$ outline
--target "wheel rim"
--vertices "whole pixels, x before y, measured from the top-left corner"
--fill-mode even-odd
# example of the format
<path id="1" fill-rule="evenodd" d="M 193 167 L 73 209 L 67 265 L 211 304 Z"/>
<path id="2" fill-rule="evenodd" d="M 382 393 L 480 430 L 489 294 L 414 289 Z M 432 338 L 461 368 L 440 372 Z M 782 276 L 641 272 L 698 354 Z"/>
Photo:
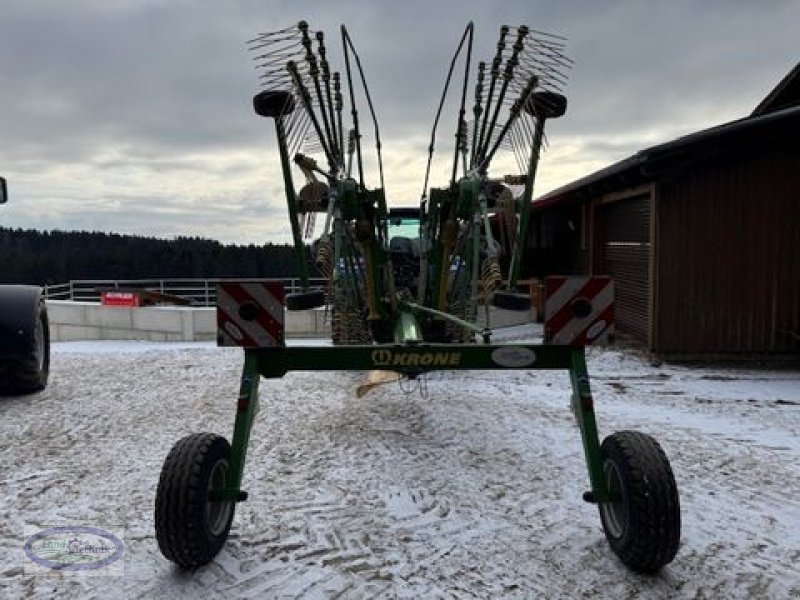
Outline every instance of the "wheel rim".
<path id="1" fill-rule="evenodd" d="M 607 489 L 612 498 L 616 498 L 618 500 L 602 503 L 600 508 L 603 521 L 609 534 L 615 538 L 621 538 L 624 532 L 627 524 L 627 513 L 624 502 L 622 482 L 620 474 L 616 464 L 612 461 L 608 460 L 604 465 L 604 471 L 606 478 L 606 483 Z"/>
<path id="2" fill-rule="evenodd" d="M 206 505 L 206 518 L 210 533 L 215 536 L 221 535 L 225 532 L 233 507 L 233 502 L 230 500 L 216 499 L 226 491 L 228 479 L 229 466 L 227 460 L 220 460 L 215 464 L 210 477 L 208 489 L 209 493 L 209 499 Z"/>

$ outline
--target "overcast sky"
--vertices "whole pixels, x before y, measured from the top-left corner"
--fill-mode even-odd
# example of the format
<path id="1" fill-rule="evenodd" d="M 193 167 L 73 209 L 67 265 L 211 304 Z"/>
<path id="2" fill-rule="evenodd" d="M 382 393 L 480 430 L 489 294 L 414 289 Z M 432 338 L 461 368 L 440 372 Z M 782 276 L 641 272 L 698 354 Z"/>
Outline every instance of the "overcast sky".
<path id="1" fill-rule="evenodd" d="M 549 148 L 539 168 L 536 196 L 655 144 L 747 115 L 800 59 L 800 1 L 560 1 L 350 0 L 294 2 L 259 0 L 0 0 L 0 174 L 9 180 L 10 202 L 0 208 L 0 225 L 23 228 L 110 231 L 166 237 L 192 235 L 239 243 L 283 242 L 289 237 L 273 124 L 253 114 L 251 100 L 259 81 L 244 42 L 258 33 L 287 27 L 302 19 L 325 32 L 334 47 L 339 25 L 345 23 L 361 55 L 380 123 L 384 149 L 387 193 L 390 205 L 414 204 L 419 201 L 430 129 L 449 61 L 468 20 L 475 23 L 477 59 L 490 60 L 500 24 L 523 25 L 567 37 L 567 53 L 574 63 L 565 92 L 570 103 L 565 117 L 548 125 Z M 444 155 L 450 151 L 455 116 L 446 116 L 439 134 Z"/>

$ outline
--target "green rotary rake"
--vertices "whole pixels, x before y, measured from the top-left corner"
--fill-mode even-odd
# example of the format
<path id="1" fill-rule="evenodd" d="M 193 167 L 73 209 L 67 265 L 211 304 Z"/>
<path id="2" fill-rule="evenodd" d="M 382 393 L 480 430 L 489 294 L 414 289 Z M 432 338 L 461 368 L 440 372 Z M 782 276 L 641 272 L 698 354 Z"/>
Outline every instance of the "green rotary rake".
<path id="1" fill-rule="evenodd" d="M 325 35 L 302 22 L 296 26 L 260 35 L 250 42 L 265 90 L 254 96 L 255 113 L 274 122 L 293 242 L 302 289 L 289 295 L 270 282 L 236 281 L 221 283 L 218 292 L 219 344 L 244 347 L 244 359 L 232 443 L 213 433 L 193 434 L 177 442 L 166 459 L 159 480 L 155 511 L 156 533 L 162 554 L 184 568 L 211 562 L 227 539 L 237 503 L 248 498 L 241 485 L 250 434 L 258 407 L 260 379 L 280 378 L 290 370 L 385 370 L 411 379 L 436 370 L 483 369 L 568 370 L 572 386 L 572 409 L 582 439 L 590 486 L 583 499 L 598 505 L 603 528 L 612 549 L 626 565 L 639 572 L 655 572 L 674 558 L 680 539 L 679 498 L 671 467 L 660 445 L 649 435 L 628 430 L 612 434 L 600 444 L 583 345 L 606 338 L 611 329 L 610 285 L 606 278 L 563 278 L 552 282 L 546 344 L 493 344 L 488 307 L 528 312 L 531 298 L 518 289 L 525 253 L 531 201 L 547 121 L 564 115 L 567 103 L 561 92 L 570 62 L 563 52 L 564 39 L 525 27 L 501 27 L 491 62 L 478 62 L 475 83 L 470 87 L 474 27 L 467 25 L 450 63 L 431 134 L 427 163 L 419 206 L 389 207 L 386 200 L 380 133 L 361 60 L 345 26 L 340 27 L 345 75 L 331 69 Z M 450 180 L 444 187 L 428 188 L 438 129 L 459 65 L 464 69 L 457 99 Z M 283 312 L 323 308 L 330 314 L 333 345 L 325 347 L 286 346 Z M 375 153 L 367 164 L 358 98 L 367 106 Z M 312 262 L 328 281 L 322 289 L 309 288 L 309 272 Z M 519 169 L 513 175 L 491 176 L 491 166 Z M 300 171 L 305 183 L 296 190 L 293 169 Z M 367 187 L 368 164 L 378 187 Z M 472 97 L 471 119 L 466 107 Z"/>

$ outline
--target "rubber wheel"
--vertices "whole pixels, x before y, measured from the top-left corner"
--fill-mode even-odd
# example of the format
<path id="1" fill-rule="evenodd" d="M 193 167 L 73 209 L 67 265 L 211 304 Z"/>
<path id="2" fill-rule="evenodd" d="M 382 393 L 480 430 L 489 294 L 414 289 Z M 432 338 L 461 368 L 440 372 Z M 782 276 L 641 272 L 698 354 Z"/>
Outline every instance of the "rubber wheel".
<path id="1" fill-rule="evenodd" d="M 294 311 L 307 310 L 317 308 L 325 305 L 326 301 L 326 296 L 324 290 L 312 290 L 310 291 L 287 294 L 285 298 L 286 306 L 287 310 Z"/>
<path id="2" fill-rule="evenodd" d="M 633 431 L 622 431 L 609 436 L 602 442 L 601 449 L 604 475 L 609 491 L 618 500 L 598 505 L 604 531 L 612 549 L 622 562 L 633 570 L 642 573 L 653 573 L 673 560 L 679 546 L 681 523 L 678 491 L 670 464 L 662 448 L 651 436 Z"/>
<path id="3" fill-rule="evenodd" d="M 291 113 L 295 107 L 294 97 L 291 92 L 283 90 L 265 90 L 255 95 L 253 99 L 253 104 L 255 112 L 260 116 L 272 118 L 277 118 L 283 115 Z"/>
<path id="4" fill-rule="evenodd" d="M 207 564 L 215 557 L 227 539 L 235 510 L 235 501 L 214 499 L 211 495 L 222 492 L 230 483 L 230 446 L 225 438 L 209 433 L 197 433 L 183 438 L 174 445 L 164 462 L 158 485 L 155 507 L 155 519 L 156 537 L 162 554 L 168 559 L 183 567 L 195 567 Z"/>
<path id="5" fill-rule="evenodd" d="M 519 311 L 526 311 L 530 310 L 532 305 L 530 296 L 526 294 L 521 294 L 505 291 L 496 291 L 493 296 L 492 301 L 493 306 L 506 310 Z"/>
<path id="6" fill-rule="evenodd" d="M 44 301 L 40 301 L 33 335 L 27 352 L 19 358 L 5 361 L 0 370 L 0 395 L 15 395 L 28 394 L 40 391 L 46 387 L 49 375 L 50 355 L 50 336 L 48 315 Z"/>

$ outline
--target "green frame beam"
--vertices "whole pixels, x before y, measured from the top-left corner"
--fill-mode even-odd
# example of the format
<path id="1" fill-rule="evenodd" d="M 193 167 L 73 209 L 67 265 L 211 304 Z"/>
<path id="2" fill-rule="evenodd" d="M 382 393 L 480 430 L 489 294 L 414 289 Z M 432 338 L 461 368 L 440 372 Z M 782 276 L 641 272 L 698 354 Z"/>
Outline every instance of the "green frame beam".
<path id="1" fill-rule="evenodd" d="M 571 406 L 581 435 L 591 488 L 592 502 L 608 502 L 610 498 L 605 480 L 584 348 L 558 345 L 522 344 L 440 344 L 409 343 L 336 347 L 281 347 L 246 349 L 232 442 L 231 469 L 231 486 L 224 494 L 228 498 L 240 500 L 246 497 L 240 490 L 249 439 L 259 404 L 259 377 L 269 379 L 280 378 L 290 371 L 348 371 L 391 370 L 412 377 L 431 371 L 458 370 L 561 370 L 569 372 L 572 388 Z"/>

